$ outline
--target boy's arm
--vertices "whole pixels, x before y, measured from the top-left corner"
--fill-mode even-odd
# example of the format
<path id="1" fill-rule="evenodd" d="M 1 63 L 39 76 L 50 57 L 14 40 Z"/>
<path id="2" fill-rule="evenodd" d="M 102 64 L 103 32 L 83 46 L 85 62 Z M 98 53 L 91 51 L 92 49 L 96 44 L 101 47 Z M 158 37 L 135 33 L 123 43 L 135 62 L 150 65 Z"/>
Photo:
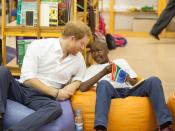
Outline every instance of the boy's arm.
<path id="1" fill-rule="evenodd" d="M 98 73 L 94 76 L 88 80 L 84 82 L 83 81 L 80 85 L 80 90 L 83 92 L 89 90 L 97 81 L 98 83 L 98 79 L 99 80 L 104 76 L 110 73 L 111 73 L 112 69 L 112 65 L 109 65 L 105 67 L 102 71 Z"/>

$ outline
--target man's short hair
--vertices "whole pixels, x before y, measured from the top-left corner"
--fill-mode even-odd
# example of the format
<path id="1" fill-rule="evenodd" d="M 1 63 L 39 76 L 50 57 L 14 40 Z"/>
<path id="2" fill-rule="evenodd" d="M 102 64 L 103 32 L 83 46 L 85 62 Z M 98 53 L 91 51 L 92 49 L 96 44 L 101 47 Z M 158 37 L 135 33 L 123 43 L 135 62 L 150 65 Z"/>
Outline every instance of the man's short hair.
<path id="1" fill-rule="evenodd" d="M 84 23 L 80 21 L 75 21 L 77 22 L 70 22 L 66 23 L 64 30 L 62 33 L 63 37 L 65 37 L 76 36 L 74 37 L 78 40 L 81 39 L 86 35 L 89 37 L 93 36 L 92 35 L 90 28 Z"/>

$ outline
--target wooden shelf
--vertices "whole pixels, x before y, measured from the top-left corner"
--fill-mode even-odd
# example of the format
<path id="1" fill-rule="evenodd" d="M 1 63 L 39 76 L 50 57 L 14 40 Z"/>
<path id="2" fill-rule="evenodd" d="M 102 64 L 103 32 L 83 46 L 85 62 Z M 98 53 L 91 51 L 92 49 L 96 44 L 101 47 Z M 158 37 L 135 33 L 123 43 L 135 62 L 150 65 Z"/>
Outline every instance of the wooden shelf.
<path id="1" fill-rule="evenodd" d="M 13 76 L 20 76 L 20 69 L 19 65 L 16 64 L 16 58 L 15 58 L 7 64 L 6 65 L 7 69 L 8 67 L 12 73 Z"/>
<path id="2" fill-rule="evenodd" d="M 63 32 L 64 26 L 52 27 L 48 27 L 42 26 L 37 28 L 37 27 L 24 26 L 20 26 L 16 25 L 16 21 L 13 22 L 4 27 L 4 34 L 8 36 L 32 36 L 37 37 L 38 35 L 42 37 L 60 37 L 61 35 L 62 30 Z"/>
<path id="3" fill-rule="evenodd" d="M 61 35 L 61 33 L 64 28 L 64 26 L 56 27 L 40 27 L 39 29 L 36 27 L 32 27 L 16 26 L 7 26 L 3 29 L 5 30 L 4 34 L 8 36 L 32 36 L 37 37 L 38 35 L 38 30 L 40 34 L 39 36 L 44 37 L 60 37 Z"/>

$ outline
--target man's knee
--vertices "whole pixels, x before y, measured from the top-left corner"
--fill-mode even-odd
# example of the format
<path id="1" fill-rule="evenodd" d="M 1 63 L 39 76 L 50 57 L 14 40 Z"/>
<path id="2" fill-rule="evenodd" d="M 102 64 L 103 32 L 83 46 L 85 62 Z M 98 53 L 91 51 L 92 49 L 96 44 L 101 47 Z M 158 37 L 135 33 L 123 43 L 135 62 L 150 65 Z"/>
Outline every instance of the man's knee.
<path id="1" fill-rule="evenodd" d="M 55 102 L 49 104 L 48 107 L 51 112 L 57 117 L 61 115 L 63 111 L 62 112 L 61 104 L 60 106 L 59 102 L 55 101 Z"/>
<path id="2" fill-rule="evenodd" d="M 0 76 L 5 76 L 10 74 L 10 73 L 9 69 L 3 66 L 0 66 Z"/>

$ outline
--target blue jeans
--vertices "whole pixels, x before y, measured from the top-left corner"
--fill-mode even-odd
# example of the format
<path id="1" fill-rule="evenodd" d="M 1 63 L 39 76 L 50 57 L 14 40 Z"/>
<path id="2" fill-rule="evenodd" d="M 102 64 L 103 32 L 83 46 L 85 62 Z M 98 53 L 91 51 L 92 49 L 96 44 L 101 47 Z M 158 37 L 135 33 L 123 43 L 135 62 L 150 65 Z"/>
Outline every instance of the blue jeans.
<path id="1" fill-rule="evenodd" d="M 138 87 L 133 89 L 125 88 L 116 89 L 107 81 L 103 80 L 98 83 L 97 86 L 96 94 L 97 94 L 96 98 L 95 117 L 94 128 L 99 125 L 101 125 L 107 128 L 108 120 L 108 114 L 111 102 L 111 99 L 116 98 L 124 98 L 130 96 L 134 96 L 149 97 L 150 101 L 151 101 L 154 112 L 155 112 L 158 124 L 161 125 L 169 121 L 172 121 L 172 118 L 170 113 L 167 107 L 164 96 L 162 85 L 160 79 L 156 77 L 151 77 L 147 79 Z"/>

